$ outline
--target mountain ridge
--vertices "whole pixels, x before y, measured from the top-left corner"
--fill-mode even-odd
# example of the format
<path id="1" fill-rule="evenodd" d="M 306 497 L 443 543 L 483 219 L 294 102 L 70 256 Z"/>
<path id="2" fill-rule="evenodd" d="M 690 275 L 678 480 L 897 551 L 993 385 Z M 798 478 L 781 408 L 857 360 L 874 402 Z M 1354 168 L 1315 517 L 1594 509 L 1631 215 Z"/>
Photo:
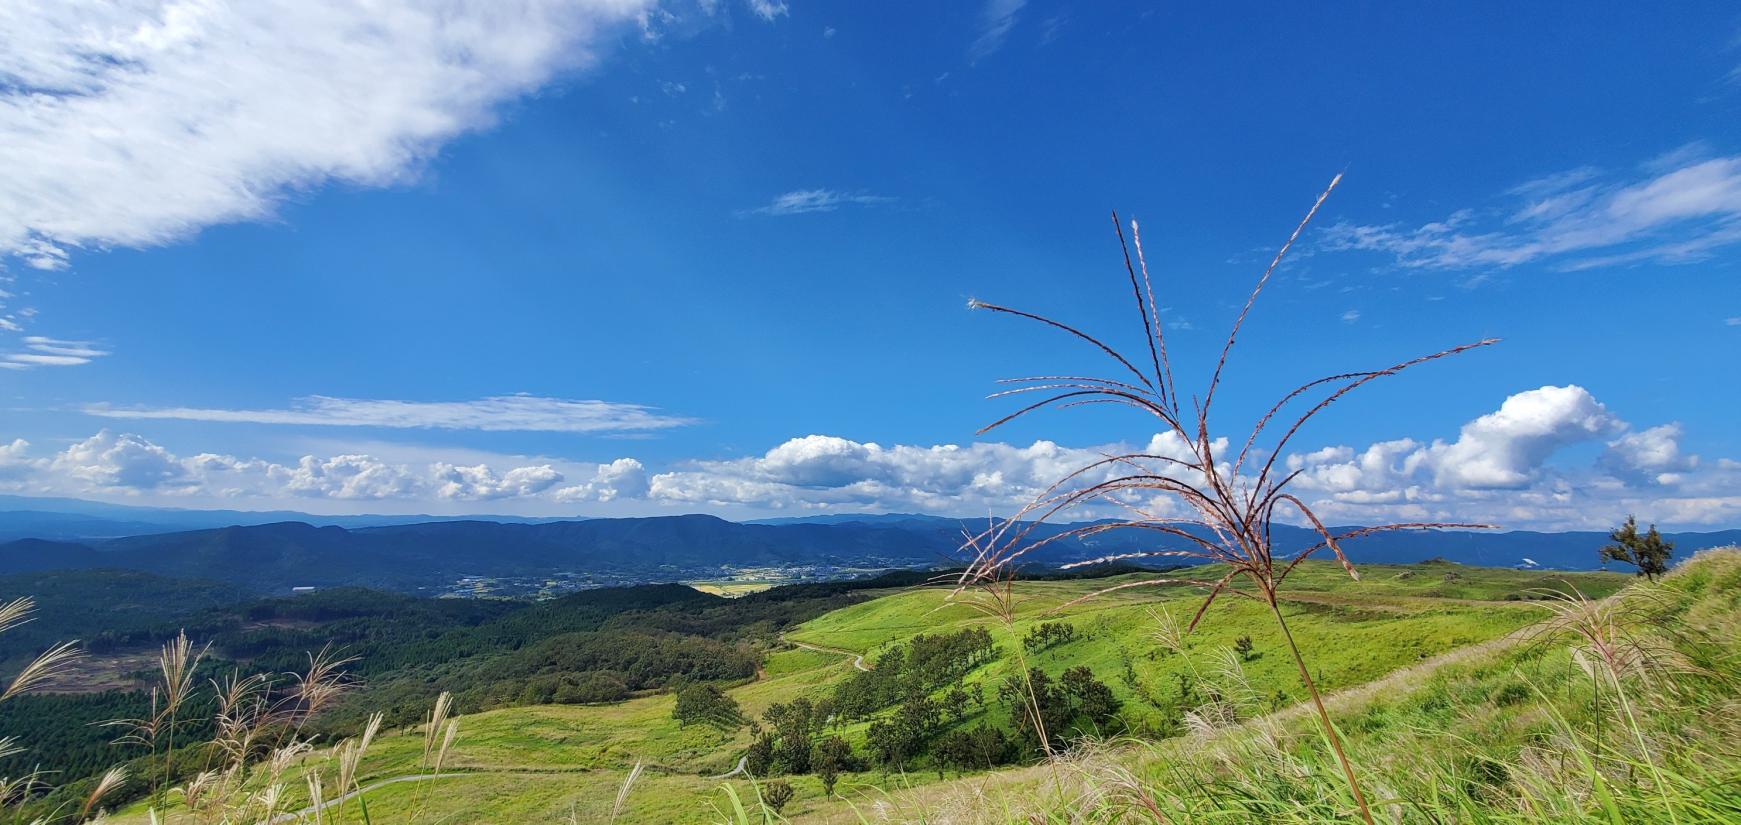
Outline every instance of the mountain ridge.
<path id="1" fill-rule="evenodd" d="M 452 519 L 348 527 L 293 520 L 69 541 L 34 536 L 0 544 L 0 573 L 109 568 L 226 582 L 260 592 L 279 592 L 294 587 L 365 586 L 416 593 L 449 586 L 465 577 L 602 576 L 611 583 L 702 579 L 744 568 L 773 568 L 818 579 L 871 569 L 947 566 L 963 562 L 958 552 L 968 520 L 913 514 L 891 514 L 863 519 L 834 516 L 765 522 L 736 522 L 705 514 L 529 522 Z M 1434 531 L 1378 534 L 1345 543 L 1354 562 L 1410 562 L 1439 558 L 1471 565 L 1587 569 L 1599 567 L 1598 549 L 1608 540 L 1603 532 Z M 1115 529 L 1094 536 L 1056 541 L 1023 558 L 1028 565 L 1046 567 L 1118 554 L 1168 549 L 1147 530 Z M 1666 534 L 1682 559 L 1702 548 L 1741 542 L 1741 530 Z M 1317 534 L 1305 528 L 1277 524 L 1274 534 L 1277 549 L 1301 549 L 1316 543 Z M 1035 525 L 1033 539 L 1055 536 L 1080 524 Z M 1160 555 L 1151 561 L 1170 565 L 1187 559 Z"/>

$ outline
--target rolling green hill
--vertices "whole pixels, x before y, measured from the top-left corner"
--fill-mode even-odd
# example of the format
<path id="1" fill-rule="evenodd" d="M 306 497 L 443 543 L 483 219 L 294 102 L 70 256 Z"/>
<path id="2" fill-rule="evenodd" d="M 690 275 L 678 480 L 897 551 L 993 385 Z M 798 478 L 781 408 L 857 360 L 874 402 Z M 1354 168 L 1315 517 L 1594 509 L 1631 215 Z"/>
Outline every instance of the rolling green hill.
<path id="1" fill-rule="evenodd" d="M 945 707 L 927 748 L 898 766 L 871 766 L 871 730 L 901 711 L 895 706 L 824 724 L 820 735 L 843 737 L 865 768 L 842 779 L 837 791 L 866 805 L 887 793 L 932 793 L 961 771 L 939 756 L 937 743 L 952 732 L 988 726 L 1010 731 L 1012 718 L 996 689 L 1025 663 L 1052 677 L 1082 666 L 1109 689 L 1119 707 L 1103 726 L 1073 723 L 1069 734 L 1135 734 L 1161 742 L 1185 733 L 1200 702 L 1217 701 L 1240 719 L 1293 707 L 1305 694 L 1266 612 L 1243 599 L 1222 598 L 1176 652 L 1156 639 L 1163 621 L 1187 622 L 1201 599 L 1188 587 L 1135 587 L 1058 610 L 1071 600 L 1124 579 L 1020 582 L 1014 630 L 990 626 L 998 654 L 966 671 L 958 683 L 984 699 L 957 703 L 953 684 L 932 686 L 927 697 Z M 371 747 L 359 773 L 372 821 L 453 821 L 476 822 L 606 821 L 625 777 L 638 764 L 644 767 L 625 800 L 620 822 L 718 822 L 724 783 L 753 798 L 754 790 L 742 775 L 724 779 L 755 741 L 752 728 L 722 729 L 672 720 L 673 694 L 664 692 L 607 704 L 515 707 L 458 717 L 458 739 L 438 779 L 425 779 L 423 732 L 414 726 L 387 731 Z M 1346 690 L 1459 651 L 1493 645 L 1546 616 L 1536 589 L 1573 586 L 1596 597 L 1612 593 L 1628 581 L 1618 574 L 1548 574 L 1425 563 L 1364 566 L 1362 582 L 1352 582 L 1333 564 L 1308 564 L 1292 577 L 1283 610 L 1324 689 Z M 802 698 L 828 702 L 849 681 L 872 682 L 919 642 L 988 624 L 983 614 L 937 587 L 878 591 L 875 598 L 835 609 L 786 630 L 785 643 L 765 656 L 758 675 L 726 690 L 748 719 L 760 720 L 770 708 Z M 852 816 L 849 804 L 825 797 L 817 776 L 785 777 L 797 791 L 784 813 L 795 818 Z M 1070 625 L 1068 637 L 1029 649 L 1020 640 L 1044 622 Z M 300 774 L 283 780 L 288 810 L 305 806 L 308 793 Z M 294 770 L 333 772 L 331 760 L 312 756 Z M 115 821 L 144 821 L 138 805 Z M 1243 636 L 1250 644 L 1244 657 L 1233 653 Z"/>

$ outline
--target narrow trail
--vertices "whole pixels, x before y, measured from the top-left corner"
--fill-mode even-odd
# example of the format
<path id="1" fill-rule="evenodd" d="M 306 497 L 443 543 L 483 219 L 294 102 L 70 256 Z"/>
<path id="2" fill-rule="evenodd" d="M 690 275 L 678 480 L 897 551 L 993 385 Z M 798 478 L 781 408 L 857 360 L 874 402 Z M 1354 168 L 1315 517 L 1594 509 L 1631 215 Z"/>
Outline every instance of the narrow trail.
<path id="1" fill-rule="evenodd" d="M 747 773 L 747 755 L 740 758 L 736 766 L 730 771 L 719 775 L 707 777 L 709 781 L 727 779 L 737 775 Z"/>
<path id="2" fill-rule="evenodd" d="M 786 641 L 800 648 L 820 652 L 852 657 L 852 664 L 858 670 L 867 672 L 873 669 L 866 664 L 864 655 L 849 650 L 815 645 L 781 637 Z"/>

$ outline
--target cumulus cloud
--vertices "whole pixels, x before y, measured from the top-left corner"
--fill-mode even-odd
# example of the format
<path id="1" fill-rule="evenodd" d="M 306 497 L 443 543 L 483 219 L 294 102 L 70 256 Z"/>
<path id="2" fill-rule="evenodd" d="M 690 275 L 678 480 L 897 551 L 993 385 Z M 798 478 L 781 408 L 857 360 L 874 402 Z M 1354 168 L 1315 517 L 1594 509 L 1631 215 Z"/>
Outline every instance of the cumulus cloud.
<path id="1" fill-rule="evenodd" d="M 894 203 L 896 198 L 870 194 L 845 192 L 827 189 L 792 190 L 776 196 L 767 205 L 740 211 L 742 215 L 782 216 L 835 211 L 845 206 L 874 206 Z"/>
<path id="2" fill-rule="evenodd" d="M 1683 525 L 1727 525 L 1741 519 L 1741 495 L 1734 494 L 1741 479 L 1741 463 L 1724 459 L 1707 468 L 1680 448 L 1681 426 L 1673 423 L 1635 431 L 1579 386 L 1549 387 L 1515 393 L 1494 411 L 1463 425 L 1456 440 L 1425 443 L 1407 439 L 1375 443 L 1361 450 L 1343 445 L 1287 456 L 1286 466 L 1301 473 L 1296 482 L 1321 515 L 1347 523 L 1413 520 L 1483 522 L 1518 528 L 1564 529 L 1600 527 L 1622 512 L 1655 513 L 1658 521 Z M 1553 455 L 1578 444 L 1603 444 L 1601 455 L 1590 466 L 1556 466 Z"/>
<path id="3" fill-rule="evenodd" d="M 1446 486 L 1493 489 L 1520 488 L 1532 481 L 1546 458 L 1561 447 L 1613 434 L 1625 426 L 1581 386 L 1554 387 L 1548 386 L 1512 395 L 1496 410 L 1464 425 L 1455 443 L 1436 442 L 1427 449 L 1427 457 L 1438 481 Z"/>
<path id="4" fill-rule="evenodd" d="M 22 438 L 18 438 L 9 443 L 0 443 L 0 481 L 5 481 L 22 479 L 32 474 L 41 466 L 41 462 L 30 458 L 30 443 Z"/>
<path id="5" fill-rule="evenodd" d="M 300 399 L 289 409 L 245 409 L 118 407 L 106 404 L 88 405 L 80 410 L 89 415 L 114 419 L 172 419 L 216 422 L 287 425 L 354 426 L 495 431 L 532 431 L 585 433 L 640 432 L 674 428 L 694 423 L 694 419 L 670 415 L 645 405 L 595 400 L 575 400 L 524 395 L 514 395 L 455 402 L 428 402 L 312 396 Z"/>
<path id="6" fill-rule="evenodd" d="M 286 196 L 334 181 L 375 187 L 405 180 L 448 139 L 491 123 L 498 104 L 535 89 L 559 73 L 595 64 L 615 25 L 636 19 L 648 0 L 452 0 L 437 4 L 398 0 L 370 3 L 274 0 L 239 3 L 163 0 L 122 3 L 77 1 L 0 6 L 0 169 L 0 254 L 46 270 L 64 267 L 70 247 L 157 246 L 214 224 L 263 218 Z"/>
<path id="7" fill-rule="evenodd" d="M 1159 433 L 1143 443 L 1067 446 L 1043 439 L 1024 446 L 999 442 L 893 446 L 820 433 L 790 439 L 756 455 L 732 459 L 679 461 L 656 473 L 633 457 L 593 464 L 424 447 L 403 450 L 389 444 L 329 446 L 330 455 L 306 455 L 287 463 L 208 452 L 183 457 L 136 434 L 104 431 L 54 452 L 37 453 L 26 440 L 0 441 L 0 491 L 34 494 L 262 503 L 282 507 L 303 500 L 390 502 L 397 509 L 454 509 L 468 502 L 511 502 L 524 512 L 569 514 L 577 504 L 608 513 L 691 512 L 919 511 L 961 516 L 1009 515 L 1065 476 L 1110 455 L 1137 452 L 1156 457 L 1149 468 L 1201 486 L 1194 472 L 1163 461 L 1188 458 L 1187 444 L 1175 432 Z M 1388 440 L 1364 445 L 1332 445 L 1282 456 L 1279 461 L 1294 477 L 1292 489 L 1333 524 L 1366 524 L 1399 521 L 1487 522 L 1514 528 L 1592 528 L 1632 511 L 1669 526 L 1724 525 L 1741 520 L 1741 461 L 1705 461 L 1683 449 L 1680 424 L 1634 428 L 1579 386 L 1548 386 L 1516 393 L 1448 438 Z M 1177 502 L 1162 500 L 1128 502 L 1162 516 L 1185 516 Z M 1078 478 L 1088 485 L 1129 470 L 1107 465 Z M 1600 449 L 1595 460 L 1567 461 L 1562 454 L 1580 445 Z M 1072 518 L 1095 518 L 1119 514 L 1111 505 L 1077 511 Z M 1225 461 L 1221 479 L 1236 486 L 1252 480 L 1232 477 Z M 1234 444 L 1216 437 L 1215 452 L 1226 457 Z"/>
<path id="8" fill-rule="evenodd" d="M 136 435 L 112 433 L 106 430 L 73 445 L 54 457 L 49 467 L 54 470 L 98 488 L 123 488 L 135 490 L 153 490 L 183 480 L 187 474 L 186 468 L 165 449 Z"/>
<path id="9" fill-rule="evenodd" d="M 724 461 L 703 461 L 652 477 L 649 496 L 657 500 L 702 505 L 749 505 L 772 510 L 841 508 L 862 509 L 916 509 L 950 513 L 1005 512 L 1024 503 L 1067 474 L 1114 453 L 1132 452 L 1128 444 L 1073 448 L 1042 440 L 1023 446 L 988 441 L 964 445 L 883 445 L 833 436 L 811 435 L 786 441 L 760 456 Z M 1156 436 L 1145 448 L 1149 454 L 1179 456 L 1185 452 L 1176 434 Z M 1117 474 L 1110 466 L 1086 478 L 1105 479 Z M 1226 439 L 1216 439 L 1218 450 L 1227 447 Z"/>
<path id="10" fill-rule="evenodd" d="M 1580 169 L 1527 182 L 1507 193 L 1508 206 L 1485 210 L 1465 209 L 1421 226 L 1340 223 L 1324 230 L 1325 247 L 1335 250 L 1365 250 L 1386 253 L 1405 267 L 1446 269 L 1500 269 L 1543 261 L 1566 271 L 1640 262 L 1677 264 L 1704 260 L 1719 248 L 1741 242 L 1741 156 L 1708 157 L 1698 145 L 1675 151 L 1644 165 L 1641 175 L 1605 175 L 1593 169 Z"/>
<path id="11" fill-rule="evenodd" d="M 1679 444 L 1683 428 L 1677 423 L 1671 423 L 1624 435 L 1609 444 L 1599 460 L 1602 467 L 1618 477 L 1634 481 L 1646 481 L 1659 484 L 1672 484 L 1681 479 L 1680 474 L 1694 469 L 1698 462 L 1697 456 L 1682 454 Z"/>
<path id="12" fill-rule="evenodd" d="M 464 500 L 485 500 L 531 496 L 549 489 L 562 481 L 565 477 L 549 465 L 518 467 L 499 475 L 487 465 L 459 466 L 441 463 L 430 466 L 431 474 L 437 481 L 436 493 L 440 498 Z"/>
<path id="13" fill-rule="evenodd" d="M 262 501 L 280 506 L 298 498 L 408 502 L 487 501 L 511 499 L 563 501 L 584 499 L 551 495 L 567 476 L 549 463 L 505 465 L 391 461 L 367 454 L 305 455 L 290 464 L 207 452 L 183 457 L 139 435 L 104 430 L 50 455 L 34 456 L 29 443 L 21 439 L 0 445 L 0 490 L 43 495 L 119 495 Z M 618 496 L 643 497 L 648 487 L 640 463 L 631 458 L 606 464 L 586 465 L 596 492 L 583 500 L 606 501 Z"/>
<path id="14" fill-rule="evenodd" d="M 650 488 L 648 474 L 640 461 L 632 458 L 624 458 L 600 466 L 592 478 L 583 483 L 557 489 L 552 497 L 560 502 L 607 502 L 625 499 L 641 499 L 647 497 Z"/>

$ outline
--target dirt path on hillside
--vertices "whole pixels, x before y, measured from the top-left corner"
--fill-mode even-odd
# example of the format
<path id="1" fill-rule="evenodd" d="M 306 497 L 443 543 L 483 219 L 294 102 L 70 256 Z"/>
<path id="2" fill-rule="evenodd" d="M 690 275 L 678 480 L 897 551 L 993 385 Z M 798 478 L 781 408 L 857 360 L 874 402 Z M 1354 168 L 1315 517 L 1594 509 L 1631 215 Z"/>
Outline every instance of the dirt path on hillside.
<path id="1" fill-rule="evenodd" d="M 815 645 L 781 637 L 787 642 L 801 648 L 814 651 L 852 657 L 852 664 L 858 670 L 867 672 L 873 669 L 865 663 L 864 655 L 849 650 Z"/>

